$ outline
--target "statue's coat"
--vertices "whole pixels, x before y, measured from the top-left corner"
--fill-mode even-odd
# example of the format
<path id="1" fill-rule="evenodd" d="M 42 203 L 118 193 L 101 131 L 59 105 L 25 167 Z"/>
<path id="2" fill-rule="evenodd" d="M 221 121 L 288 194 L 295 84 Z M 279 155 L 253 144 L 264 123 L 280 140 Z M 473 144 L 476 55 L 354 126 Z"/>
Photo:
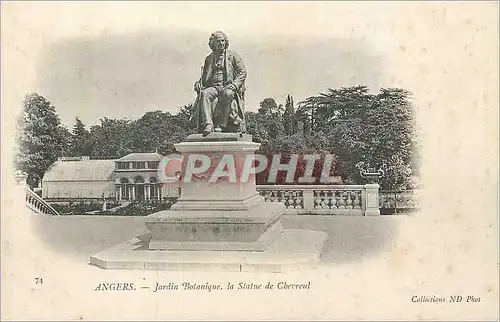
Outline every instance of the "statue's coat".
<path id="1" fill-rule="evenodd" d="M 227 50 L 225 52 L 225 83 L 231 83 L 236 87 L 235 100 L 237 112 L 242 121 L 242 131 L 245 132 L 244 124 L 244 107 L 245 81 L 247 74 L 246 68 L 242 60 L 237 53 Z M 201 83 L 202 89 L 210 87 L 209 82 L 212 76 L 214 59 L 215 56 L 213 52 L 207 56 L 204 63 L 201 79 Z M 200 118 L 201 110 L 199 104 L 199 94 L 194 103 L 191 117 L 191 121 L 198 125 L 198 131 L 202 131 L 201 126 Z"/>

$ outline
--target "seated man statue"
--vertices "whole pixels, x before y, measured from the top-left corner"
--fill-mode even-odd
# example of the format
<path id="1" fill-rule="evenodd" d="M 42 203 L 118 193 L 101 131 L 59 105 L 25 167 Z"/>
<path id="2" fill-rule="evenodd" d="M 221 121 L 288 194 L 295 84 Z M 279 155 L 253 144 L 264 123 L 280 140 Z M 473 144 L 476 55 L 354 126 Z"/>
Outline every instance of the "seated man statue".
<path id="1" fill-rule="evenodd" d="M 190 119 L 197 124 L 197 131 L 205 136 L 213 132 L 246 132 L 244 120 L 244 96 L 245 88 L 244 84 L 247 74 L 245 66 L 239 55 L 227 49 L 229 45 L 227 37 L 223 32 L 217 31 L 210 36 L 209 45 L 212 51 L 206 58 L 203 66 L 200 80 L 195 83 L 194 88 L 197 93 L 197 98 L 193 105 L 193 112 Z"/>

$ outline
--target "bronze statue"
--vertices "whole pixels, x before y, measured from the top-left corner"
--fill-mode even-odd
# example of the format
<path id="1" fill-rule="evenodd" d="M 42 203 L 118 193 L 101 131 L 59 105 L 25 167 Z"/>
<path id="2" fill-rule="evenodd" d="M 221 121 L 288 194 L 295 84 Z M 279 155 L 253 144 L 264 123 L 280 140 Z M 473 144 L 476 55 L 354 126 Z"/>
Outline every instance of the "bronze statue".
<path id="1" fill-rule="evenodd" d="M 201 77 L 194 85 L 194 89 L 197 93 L 197 97 L 193 105 L 193 111 L 190 119 L 197 124 L 197 131 L 205 136 L 213 132 L 246 132 L 244 116 L 244 99 L 245 87 L 244 83 L 247 75 L 246 68 L 241 58 L 234 52 L 228 50 L 229 42 L 226 35 L 222 31 L 213 32 L 209 40 L 209 45 L 212 51 L 206 58 L 202 68 Z"/>

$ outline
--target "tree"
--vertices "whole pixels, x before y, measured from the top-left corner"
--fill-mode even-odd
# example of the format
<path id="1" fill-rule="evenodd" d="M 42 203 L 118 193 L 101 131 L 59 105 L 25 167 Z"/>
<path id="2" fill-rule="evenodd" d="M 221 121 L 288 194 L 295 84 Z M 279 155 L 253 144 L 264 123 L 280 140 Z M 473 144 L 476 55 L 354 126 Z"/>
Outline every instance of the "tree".
<path id="1" fill-rule="evenodd" d="M 330 88 L 326 93 L 321 93 L 318 95 L 309 97 L 305 100 L 299 103 L 299 107 L 297 111 L 298 118 L 303 121 L 309 131 L 320 129 L 327 127 L 333 127 L 340 122 L 347 120 L 361 117 L 366 110 L 371 104 L 373 96 L 368 94 L 368 88 L 365 86 L 354 86 L 337 89 Z"/>
<path id="2" fill-rule="evenodd" d="M 71 154 L 74 156 L 90 156 L 92 151 L 91 152 L 90 137 L 90 133 L 85 127 L 82 121 L 77 117 L 75 119 L 75 123 L 72 134 L 70 149 Z"/>
<path id="3" fill-rule="evenodd" d="M 335 89 L 309 97 L 295 108 L 292 96 L 287 96 L 284 108 L 272 98 L 263 99 L 257 112 L 245 112 L 247 131 L 261 144 L 258 153 L 271 157 L 277 153 L 281 154 L 284 162 L 293 154 L 335 154 L 335 175 L 340 175 L 346 184 L 364 184 L 356 164 L 375 170 L 382 169 L 386 173 L 381 182 L 382 189 L 406 189 L 414 187 L 420 153 L 410 92 L 395 88 L 381 89 L 379 93 L 370 93 L 365 85 Z M 175 151 L 174 144 L 184 140 L 197 129 L 189 121 L 191 105 L 182 106 L 177 114 L 159 111 L 146 112 L 139 120 L 132 121 L 103 118 L 99 125 L 93 126 L 87 131 L 84 124 L 77 117 L 72 135 L 62 126 L 53 106 L 44 98 L 37 94 L 26 95 L 24 103 L 24 116 L 20 122 L 18 162 L 21 170 L 28 172 L 33 177 L 41 178 L 44 172 L 58 157 L 70 152 L 74 155 L 90 154 L 94 158 L 119 158 L 131 152 L 157 152 L 164 155 Z M 303 169 L 303 163 L 299 163 L 299 174 Z M 303 130 L 298 130 L 300 123 Z"/>
<path id="4" fill-rule="evenodd" d="M 19 146 L 17 158 L 17 167 L 28 173 L 28 180 L 34 185 L 36 185 L 50 165 L 56 161 L 58 157 L 65 155 L 68 150 L 70 141 L 70 133 L 61 123 L 59 118 L 55 111 L 55 107 L 42 95 L 36 93 L 32 93 L 25 96 L 23 103 L 23 115 L 18 121 L 17 137 Z"/>
<path id="5" fill-rule="evenodd" d="M 283 112 L 283 106 L 277 104 L 274 98 L 265 98 L 264 100 L 259 103 L 260 107 L 258 111 L 260 115 L 282 114 Z"/>
<path id="6" fill-rule="evenodd" d="M 264 144 L 264 145 L 271 141 L 276 139 L 284 133 L 283 118 L 282 112 L 283 108 L 282 105 L 278 105 L 273 98 L 266 98 L 260 103 L 260 107 L 257 113 L 251 112 L 246 112 L 245 115 L 246 124 L 248 133 L 252 134 L 256 139 Z"/>
<path id="7" fill-rule="evenodd" d="M 185 105 L 180 107 L 178 112 L 176 116 L 177 116 L 178 124 L 190 132 L 192 132 L 196 131 L 196 125 L 189 121 L 190 119 L 193 107 L 192 102 L 191 104 Z"/>
<path id="8" fill-rule="evenodd" d="M 315 132 L 322 131 L 331 143 L 329 149 L 339 157 L 338 167 L 341 175 L 347 183 L 359 183 L 363 182 L 355 165 L 362 161 L 370 169 L 382 169 L 386 171 L 386 176 L 382 178 L 381 185 L 383 189 L 405 189 L 409 187 L 413 179 L 412 161 L 416 152 L 417 140 L 413 110 L 413 106 L 410 101 L 411 93 L 401 89 L 383 89 L 377 94 L 370 94 L 365 86 L 357 86 L 338 89 L 331 89 L 326 93 L 311 97 L 301 103 L 301 109 L 315 127 Z"/>
<path id="9" fill-rule="evenodd" d="M 288 95 L 286 99 L 285 108 L 283 115 L 283 119 L 284 131 L 286 135 L 293 135 L 297 130 L 297 126 L 295 118 L 295 111 L 294 106 L 293 99 L 291 95 Z"/>
<path id="10" fill-rule="evenodd" d="M 173 144 L 181 142 L 186 139 L 189 134 L 196 133 L 197 129 L 195 123 L 188 121 L 191 115 L 192 109 L 192 104 L 188 104 L 179 108 L 179 112 L 176 114 L 171 116 L 171 126 L 167 130 L 167 138 L 164 142 L 165 146 L 165 153 L 170 153 L 176 151 Z"/>
<path id="11" fill-rule="evenodd" d="M 132 150 L 135 152 L 155 152 L 162 148 L 163 143 L 169 134 L 167 128 L 171 123 L 171 114 L 156 110 L 158 111 L 147 112 L 139 119 L 129 125 L 129 130 L 132 134 Z"/>
<path id="12" fill-rule="evenodd" d="M 103 158 L 118 158 L 130 153 L 133 152 L 133 139 L 134 133 L 130 129 L 130 121 L 126 120 L 117 120 L 104 117 L 106 118 L 100 120 L 101 124 L 92 126 L 90 129 L 90 140 L 92 148 L 91 158 L 92 157 L 96 159 Z"/>
<path id="13" fill-rule="evenodd" d="M 175 151 L 174 144 L 182 141 L 191 133 L 195 133 L 195 128 L 189 121 L 191 109 L 191 105 L 181 106 L 178 113 L 174 115 L 168 112 L 163 112 L 159 110 L 147 112 L 139 119 L 134 121 L 118 120 L 106 118 L 102 119 L 100 125 L 91 127 L 90 135 L 92 148 L 92 158 L 119 158 L 129 153 L 136 152 L 140 153 L 147 152 L 156 152 L 165 155 Z"/>
<path id="14" fill-rule="evenodd" d="M 375 96 L 374 104 L 371 109 L 367 111 L 366 116 L 363 120 L 363 130 L 361 138 L 366 143 L 361 151 L 361 157 L 369 163 L 371 167 L 384 169 L 386 173 L 381 182 L 382 187 L 386 189 L 405 189 L 410 186 L 413 179 L 412 162 L 417 147 L 416 124 L 413 105 L 410 101 L 411 93 L 405 90 L 399 89 L 381 89 L 380 93 Z"/>

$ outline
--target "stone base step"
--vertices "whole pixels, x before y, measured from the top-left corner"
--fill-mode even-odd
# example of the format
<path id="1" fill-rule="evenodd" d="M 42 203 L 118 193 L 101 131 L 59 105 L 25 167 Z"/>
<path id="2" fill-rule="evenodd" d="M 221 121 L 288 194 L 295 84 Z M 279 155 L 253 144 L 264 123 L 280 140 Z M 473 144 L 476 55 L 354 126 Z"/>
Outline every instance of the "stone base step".
<path id="1" fill-rule="evenodd" d="M 143 269 L 154 270 L 187 271 L 192 270 L 199 271 L 272 272 L 281 272 L 306 268 L 311 268 L 317 265 L 320 259 L 322 251 L 327 241 L 327 234 L 323 232 L 303 230 L 285 229 L 271 245 L 264 251 L 257 252 L 247 251 L 183 251 L 149 250 L 148 246 L 151 233 L 146 234 L 98 253 L 90 257 L 90 264 L 105 269 Z"/>

